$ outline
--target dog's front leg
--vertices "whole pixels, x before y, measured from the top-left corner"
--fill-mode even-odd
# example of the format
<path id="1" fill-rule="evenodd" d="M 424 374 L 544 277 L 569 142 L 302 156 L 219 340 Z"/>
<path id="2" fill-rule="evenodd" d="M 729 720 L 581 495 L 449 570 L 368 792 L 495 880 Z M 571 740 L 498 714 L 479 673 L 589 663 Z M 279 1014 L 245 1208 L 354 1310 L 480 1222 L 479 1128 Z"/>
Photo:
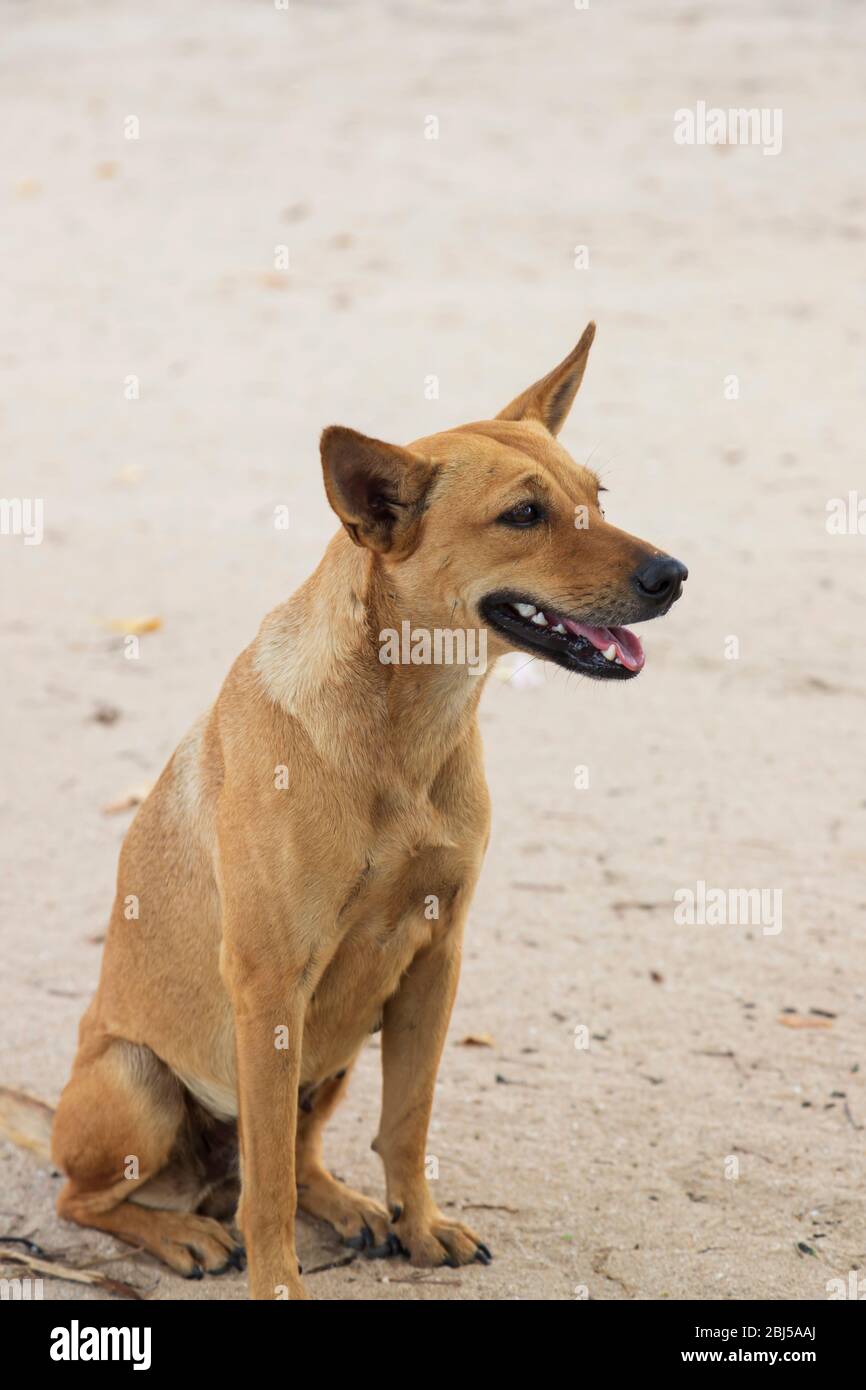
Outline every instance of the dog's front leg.
<path id="1" fill-rule="evenodd" d="M 439 940 L 417 955 L 396 992 L 385 1006 L 382 1031 L 383 1097 L 380 1127 L 372 1148 L 383 1158 L 392 1227 L 413 1264 L 423 1267 L 466 1264 L 474 1260 L 489 1263 L 490 1251 L 470 1228 L 443 1215 L 432 1198 L 426 1177 L 427 1137 L 436 1077 L 459 978 L 462 920 L 446 928 Z"/>
<path id="2" fill-rule="evenodd" d="M 251 1297 L 260 1300 L 307 1298 L 300 1279 L 295 1244 L 296 1181 L 295 1168 L 295 1141 L 304 1019 L 309 993 L 301 971 L 281 967 L 267 951 L 261 959 L 228 946 L 223 955 L 223 972 L 234 1009 L 242 1189 L 237 1219 L 247 1247 Z"/>

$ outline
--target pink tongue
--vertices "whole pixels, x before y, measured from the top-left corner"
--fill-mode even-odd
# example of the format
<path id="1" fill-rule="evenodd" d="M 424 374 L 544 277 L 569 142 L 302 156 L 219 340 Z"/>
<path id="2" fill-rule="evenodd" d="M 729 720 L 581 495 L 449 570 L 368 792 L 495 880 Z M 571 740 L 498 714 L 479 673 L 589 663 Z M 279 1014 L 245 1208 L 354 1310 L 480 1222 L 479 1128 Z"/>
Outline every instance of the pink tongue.
<path id="1" fill-rule="evenodd" d="M 612 643 L 616 646 L 618 657 L 626 668 L 633 671 L 641 670 L 645 662 L 645 655 L 639 640 L 629 629 L 622 627 L 594 627 L 562 617 L 562 624 L 575 635 L 585 637 L 598 651 L 605 651 Z"/>

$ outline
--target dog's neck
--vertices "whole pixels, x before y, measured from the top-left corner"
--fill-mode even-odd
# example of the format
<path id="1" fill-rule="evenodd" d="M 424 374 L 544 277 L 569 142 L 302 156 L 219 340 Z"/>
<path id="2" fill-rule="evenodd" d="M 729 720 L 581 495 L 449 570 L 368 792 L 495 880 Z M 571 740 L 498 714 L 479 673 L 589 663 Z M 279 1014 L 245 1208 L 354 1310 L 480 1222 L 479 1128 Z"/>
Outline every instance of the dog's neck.
<path id="1" fill-rule="evenodd" d="M 255 663 L 269 696 L 302 727 L 322 756 L 351 764 L 353 751 L 363 745 L 387 777 L 397 769 L 404 781 L 415 786 L 431 785 L 457 744 L 474 733 L 476 710 L 487 672 L 464 662 L 453 664 L 420 663 L 405 659 L 405 633 L 424 624 L 406 605 L 378 555 L 353 545 L 343 531 L 333 538 L 317 570 L 299 590 L 265 619 L 255 645 Z M 385 633 L 394 633 L 403 649 L 397 660 L 382 660 Z"/>

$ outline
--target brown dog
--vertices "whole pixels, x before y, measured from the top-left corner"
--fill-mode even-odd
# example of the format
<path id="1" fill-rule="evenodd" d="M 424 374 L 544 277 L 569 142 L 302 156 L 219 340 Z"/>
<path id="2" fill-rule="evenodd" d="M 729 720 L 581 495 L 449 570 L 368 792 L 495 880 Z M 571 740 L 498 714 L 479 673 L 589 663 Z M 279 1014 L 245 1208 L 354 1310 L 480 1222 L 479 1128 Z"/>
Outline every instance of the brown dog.
<path id="1" fill-rule="evenodd" d="M 253 1298 L 305 1297 L 294 1248 L 295 1206 L 332 1224 L 346 1241 L 377 1254 L 404 1252 L 418 1266 L 489 1260 L 489 1252 L 472 1230 L 439 1212 L 425 1181 L 425 1148 L 435 1080 L 458 979 L 463 926 L 488 837 L 489 808 L 475 711 L 485 678 L 468 661 L 426 660 L 415 639 L 444 632 L 488 645 L 491 660 L 516 646 L 597 679 L 631 679 L 644 665 L 641 645 L 621 624 L 664 614 L 680 593 L 685 567 L 604 521 L 596 476 L 575 464 L 555 440 L 580 384 L 595 331 L 592 323 L 565 361 L 491 420 L 448 431 L 401 449 L 336 426 L 323 432 L 321 448 L 327 496 L 343 525 L 311 579 L 266 618 L 254 643 L 237 659 L 212 709 L 180 744 L 125 837 L 98 993 L 81 1023 L 78 1054 L 56 1116 L 52 1152 L 68 1178 L 57 1203 L 60 1215 L 145 1248 L 188 1277 L 219 1271 L 241 1255 L 222 1221 L 236 1214 L 249 1254 Z M 375 1148 L 385 1165 L 387 1207 L 339 1182 L 323 1166 L 320 1134 L 366 1037 L 382 1026 L 383 1104 Z M 415 657 L 385 659 L 385 634 L 408 632 Z"/>

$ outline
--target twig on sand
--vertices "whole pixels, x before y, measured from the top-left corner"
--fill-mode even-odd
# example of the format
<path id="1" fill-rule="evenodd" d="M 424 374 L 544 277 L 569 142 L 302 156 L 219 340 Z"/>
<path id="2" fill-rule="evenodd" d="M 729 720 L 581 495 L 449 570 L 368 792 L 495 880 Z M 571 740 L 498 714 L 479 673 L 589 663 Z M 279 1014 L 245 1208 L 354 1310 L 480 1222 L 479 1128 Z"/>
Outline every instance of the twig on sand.
<path id="1" fill-rule="evenodd" d="M 353 1253 L 333 1260 L 314 1267 L 304 1269 L 305 1276 L 349 1266 L 357 1260 L 357 1255 Z"/>
<path id="2" fill-rule="evenodd" d="M 40 1258 L 24 1251 L 14 1250 L 0 1244 L 0 1262 L 4 1261 L 22 1265 L 43 1276 L 93 1286 L 120 1297 L 136 1300 L 143 1300 L 144 1295 L 130 1284 L 109 1277 L 99 1271 L 75 1268 L 61 1264 L 49 1258 Z"/>
<path id="3" fill-rule="evenodd" d="M 390 1284 L 434 1284 L 454 1288 L 460 1288 L 462 1282 L 458 1279 L 446 1279 L 438 1278 L 420 1272 L 406 1277 L 383 1276 L 381 1281 Z"/>

